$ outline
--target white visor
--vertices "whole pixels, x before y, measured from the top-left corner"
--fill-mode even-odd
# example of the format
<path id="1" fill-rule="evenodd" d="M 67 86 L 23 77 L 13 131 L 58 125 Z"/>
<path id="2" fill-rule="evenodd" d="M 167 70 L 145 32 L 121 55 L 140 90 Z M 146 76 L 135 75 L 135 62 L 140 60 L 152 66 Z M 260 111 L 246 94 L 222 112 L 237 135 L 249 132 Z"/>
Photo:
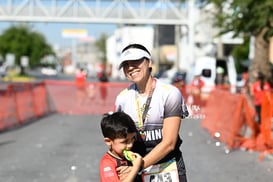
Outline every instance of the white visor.
<path id="1" fill-rule="evenodd" d="M 137 60 L 144 58 L 144 57 L 150 60 L 151 58 L 151 56 L 145 51 L 141 49 L 137 48 L 130 48 L 126 50 L 121 54 L 121 55 L 119 67 L 119 70 L 122 66 L 122 64 L 124 61 Z"/>

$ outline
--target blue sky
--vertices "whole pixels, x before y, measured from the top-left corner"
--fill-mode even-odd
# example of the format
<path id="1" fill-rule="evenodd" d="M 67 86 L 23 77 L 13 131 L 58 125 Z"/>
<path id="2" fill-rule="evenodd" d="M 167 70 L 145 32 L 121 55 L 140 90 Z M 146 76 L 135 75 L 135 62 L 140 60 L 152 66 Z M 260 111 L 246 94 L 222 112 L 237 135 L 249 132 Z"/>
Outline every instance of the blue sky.
<path id="1" fill-rule="evenodd" d="M 93 38 L 97 38 L 103 33 L 107 33 L 105 34 L 111 35 L 113 34 L 116 28 L 116 24 L 89 24 L 59 23 L 32 23 L 33 27 L 33 29 L 39 32 L 44 35 L 47 40 L 47 42 L 53 46 L 64 47 L 68 47 L 72 45 L 72 39 L 68 38 L 63 38 L 62 35 L 62 30 L 65 29 L 86 29 L 88 33 L 88 36 L 95 37 Z M 0 33 L 2 34 L 3 31 L 8 28 L 13 24 L 9 22 L 0 22 Z"/>

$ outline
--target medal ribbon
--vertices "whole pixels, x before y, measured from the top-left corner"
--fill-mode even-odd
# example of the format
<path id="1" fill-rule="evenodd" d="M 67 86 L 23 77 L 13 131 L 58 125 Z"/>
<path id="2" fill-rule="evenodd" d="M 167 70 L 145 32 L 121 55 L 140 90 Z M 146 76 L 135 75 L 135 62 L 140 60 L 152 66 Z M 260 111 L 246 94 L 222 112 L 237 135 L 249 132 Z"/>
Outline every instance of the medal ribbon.
<path id="1" fill-rule="evenodd" d="M 137 98 L 137 94 L 135 94 L 135 101 L 137 109 L 138 121 L 138 126 L 140 130 L 143 130 L 143 128 L 145 120 L 148 110 L 152 97 L 155 87 L 156 83 L 156 79 L 153 79 L 152 87 L 150 91 L 149 90 L 149 94 L 145 104 L 145 107 L 143 113 L 141 113 L 140 102 L 138 96 Z"/>

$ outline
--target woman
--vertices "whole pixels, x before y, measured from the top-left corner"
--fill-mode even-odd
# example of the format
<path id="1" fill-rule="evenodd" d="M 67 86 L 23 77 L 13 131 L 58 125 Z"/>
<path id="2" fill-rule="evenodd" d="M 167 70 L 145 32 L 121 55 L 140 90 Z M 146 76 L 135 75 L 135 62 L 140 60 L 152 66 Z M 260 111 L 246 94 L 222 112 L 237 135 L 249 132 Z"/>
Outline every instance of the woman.
<path id="1" fill-rule="evenodd" d="M 186 176 L 186 172 L 182 154 L 179 148 L 182 143 L 182 141 L 179 136 L 179 130 L 183 114 L 183 111 L 187 112 L 187 108 L 183 105 L 184 101 L 182 96 L 178 89 L 172 85 L 163 83 L 151 76 L 152 66 L 151 56 L 149 52 L 143 45 L 137 44 L 130 44 L 122 50 L 121 61 L 119 66 L 120 70 L 122 68 L 127 79 L 133 83 L 118 95 L 116 99 L 115 106 L 117 111 L 123 111 L 132 117 L 138 129 L 139 133 L 133 147 L 132 151 L 141 154 L 144 160 L 143 169 L 155 164 L 160 164 L 175 159 L 179 177 L 179 181 L 183 182 L 187 181 Z M 121 168 L 117 168 L 121 181 L 128 171 L 128 168 L 126 169 Z"/>

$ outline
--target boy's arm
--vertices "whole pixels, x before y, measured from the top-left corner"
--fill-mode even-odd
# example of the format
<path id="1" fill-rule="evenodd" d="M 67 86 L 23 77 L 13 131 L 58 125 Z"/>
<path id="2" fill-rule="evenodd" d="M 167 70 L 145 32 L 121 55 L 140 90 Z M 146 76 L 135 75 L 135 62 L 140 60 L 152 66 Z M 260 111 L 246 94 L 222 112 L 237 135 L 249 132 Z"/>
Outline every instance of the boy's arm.
<path id="1" fill-rule="evenodd" d="M 133 158 L 132 162 L 133 166 L 130 166 L 130 170 L 128 174 L 129 175 L 121 175 L 120 177 L 122 182 L 134 182 L 135 179 L 137 175 L 143 164 L 143 162 L 142 158 L 139 154 L 135 153 L 133 153 Z M 121 174 L 124 171 L 120 171 Z M 124 178 L 121 177 L 124 176 Z"/>

